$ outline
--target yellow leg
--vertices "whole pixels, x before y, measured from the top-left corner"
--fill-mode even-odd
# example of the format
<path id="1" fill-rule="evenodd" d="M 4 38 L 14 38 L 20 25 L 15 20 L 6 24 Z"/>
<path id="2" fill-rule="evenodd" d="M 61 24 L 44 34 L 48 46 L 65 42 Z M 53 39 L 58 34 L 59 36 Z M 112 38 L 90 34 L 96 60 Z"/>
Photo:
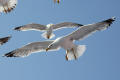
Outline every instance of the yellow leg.
<path id="1" fill-rule="evenodd" d="M 8 4 L 7 7 L 7 12 L 10 12 L 11 10 L 12 9 L 8 7 Z"/>
<path id="2" fill-rule="evenodd" d="M 60 0 L 57 0 L 58 5 L 60 2 Z"/>
<path id="3" fill-rule="evenodd" d="M 47 36 L 47 39 L 50 39 L 50 36 Z"/>
<path id="4" fill-rule="evenodd" d="M 7 9 L 6 11 L 5 7 L 2 8 L 4 8 L 4 12 L 7 13 Z"/>
<path id="5" fill-rule="evenodd" d="M 74 48 L 71 49 L 74 55 L 75 59 L 76 61 L 77 59 L 77 58 L 75 54 Z"/>
<path id="6" fill-rule="evenodd" d="M 60 1 L 61 0 L 54 0 L 54 4 L 55 3 L 57 2 L 59 5 Z"/>
<path id="7" fill-rule="evenodd" d="M 67 55 L 69 51 L 67 49 L 66 54 L 66 59 L 68 62 L 68 58 Z"/>
<path id="8" fill-rule="evenodd" d="M 54 3 L 56 3 L 56 0 L 54 0 Z"/>

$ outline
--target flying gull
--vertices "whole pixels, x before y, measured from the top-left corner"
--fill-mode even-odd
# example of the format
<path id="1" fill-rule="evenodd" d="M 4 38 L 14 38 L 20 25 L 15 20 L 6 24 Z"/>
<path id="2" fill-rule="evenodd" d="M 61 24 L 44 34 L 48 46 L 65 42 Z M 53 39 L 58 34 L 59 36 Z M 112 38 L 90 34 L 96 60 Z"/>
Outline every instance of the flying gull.
<path id="1" fill-rule="evenodd" d="M 8 40 L 12 37 L 10 36 L 6 37 L 0 38 L 0 45 L 2 45 L 7 42 L 8 42 Z"/>
<path id="2" fill-rule="evenodd" d="M 58 38 L 55 40 L 54 41 L 54 42 L 50 44 L 46 50 L 46 51 L 51 50 L 51 49 L 57 47 L 55 48 L 61 47 L 65 49 L 66 51 L 66 60 L 70 60 L 77 59 L 81 56 L 82 56 L 86 49 L 86 46 L 84 45 L 76 45 L 73 43 L 75 40 L 79 40 L 79 41 L 83 39 L 89 35 L 96 32 L 97 31 L 105 30 L 106 29 L 111 25 L 114 20 L 115 22 L 115 18 L 113 16 L 112 18 L 105 20 L 104 21 L 93 24 L 91 24 L 85 25 L 79 28 L 75 31 L 68 35 L 60 38 Z"/>
<path id="3" fill-rule="evenodd" d="M 4 12 L 5 13 L 11 12 L 16 6 L 17 2 L 17 0 L 0 0 L 0 13 Z"/>
<path id="4" fill-rule="evenodd" d="M 66 60 L 72 60 L 77 59 L 85 52 L 86 48 L 86 46 L 84 45 L 76 45 L 72 42 L 76 40 L 81 40 L 94 32 L 104 30 L 110 26 L 115 19 L 116 18 L 109 18 L 111 19 L 104 20 L 104 21 L 92 24 L 85 25 L 81 27 L 75 31 L 68 35 L 63 37 L 58 38 L 55 40 L 39 42 L 34 42 L 17 49 L 5 54 L 4 56 L 9 57 L 24 57 L 36 52 L 48 51 L 51 50 L 49 51 L 59 50 L 60 48 L 60 47 L 65 49 L 66 51 Z"/>
<path id="5" fill-rule="evenodd" d="M 76 23 L 70 22 L 63 22 L 61 23 L 55 24 L 51 24 L 45 25 L 33 23 L 21 26 L 14 28 L 14 30 L 21 31 L 26 31 L 33 30 L 42 31 L 46 31 L 46 32 L 42 34 L 42 38 L 43 37 L 47 39 L 50 39 L 54 37 L 56 35 L 53 34 L 53 30 L 57 30 L 63 28 L 70 28 L 82 26 L 84 25 Z"/>

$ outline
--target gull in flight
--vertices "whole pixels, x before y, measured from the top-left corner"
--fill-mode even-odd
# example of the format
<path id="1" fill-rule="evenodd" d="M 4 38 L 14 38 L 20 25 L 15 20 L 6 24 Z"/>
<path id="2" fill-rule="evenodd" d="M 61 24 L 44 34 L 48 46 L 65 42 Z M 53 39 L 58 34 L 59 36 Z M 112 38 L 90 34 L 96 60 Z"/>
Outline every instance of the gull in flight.
<path id="1" fill-rule="evenodd" d="M 55 3 L 57 2 L 59 5 L 60 1 L 61 0 L 54 0 L 54 4 Z"/>
<path id="2" fill-rule="evenodd" d="M 75 45 L 73 42 L 76 40 L 81 40 L 91 34 L 97 31 L 104 30 L 110 26 L 115 19 L 116 18 L 109 18 L 111 19 L 104 20 L 104 21 L 92 24 L 85 25 L 79 28 L 75 31 L 70 34 L 63 37 L 57 38 L 56 40 L 52 40 L 40 42 L 34 42 L 24 46 L 21 48 L 19 48 L 8 53 L 4 54 L 4 56 L 9 57 L 24 57 L 29 55 L 33 53 L 45 51 L 50 51 L 59 50 L 60 48 L 64 48 L 66 51 L 66 60 L 72 60 L 77 59 L 85 52 L 86 48 L 86 46 L 84 45 Z"/>
<path id="3" fill-rule="evenodd" d="M 42 31 L 46 31 L 46 32 L 42 34 L 42 38 L 43 37 L 47 39 L 50 39 L 54 37 L 56 35 L 53 34 L 53 30 L 57 30 L 63 28 L 70 28 L 82 26 L 84 25 L 76 23 L 68 22 L 61 22 L 63 23 L 55 24 L 50 24 L 46 25 L 38 24 L 34 23 L 21 26 L 14 28 L 14 30 L 21 31 L 26 31 L 33 30 Z"/>
<path id="4" fill-rule="evenodd" d="M 4 12 L 5 13 L 11 12 L 16 6 L 17 2 L 17 0 L 0 0 L 0 13 Z"/>
<path id="5" fill-rule="evenodd" d="M 97 31 L 105 30 L 106 29 L 111 25 L 114 20 L 115 22 L 115 18 L 113 16 L 112 18 L 105 20 L 104 21 L 92 24 L 85 25 L 79 28 L 75 31 L 68 35 L 60 38 L 58 38 L 51 43 L 46 50 L 46 51 L 51 50 L 51 49 L 60 47 L 65 49 L 66 51 L 66 60 L 70 60 L 77 59 L 81 56 L 82 56 L 86 49 L 86 46 L 84 45 L 76 45 L 73 43 L 75 40 L 79 40 L 79 41 L 83 39 L 89 35 L 96 32 Z"/>
<path id="6" fill-rule="evenodd" d="M 0 38 L 0 45 L 2 45 L 7 42 L 8 42 L 8 40 L 12 37 L 10 36 L 6 37 Z"/>

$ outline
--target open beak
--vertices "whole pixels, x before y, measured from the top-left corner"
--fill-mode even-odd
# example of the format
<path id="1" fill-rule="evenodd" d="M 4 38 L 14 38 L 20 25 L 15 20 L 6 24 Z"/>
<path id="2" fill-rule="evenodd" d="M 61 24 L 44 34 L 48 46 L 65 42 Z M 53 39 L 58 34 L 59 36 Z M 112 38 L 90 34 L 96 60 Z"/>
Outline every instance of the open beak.
<path id="1" fill-rule="evenodd" d="M 47 48 L 46 51 L 47 52 L 50 48 Z"/>

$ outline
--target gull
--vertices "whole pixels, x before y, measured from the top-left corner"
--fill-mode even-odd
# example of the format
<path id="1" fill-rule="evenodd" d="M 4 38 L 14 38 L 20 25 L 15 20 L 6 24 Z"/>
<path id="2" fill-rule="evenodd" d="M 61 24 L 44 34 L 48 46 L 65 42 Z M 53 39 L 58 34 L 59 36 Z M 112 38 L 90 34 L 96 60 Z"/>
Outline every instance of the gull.
<path id="1" fill-rule="evenodd" d="M 50 39 L 54 37 L 55 35 L 54 33 L 53 35 L 53 30 L 57 30 L 63 28 L 70 28 L 82 26 L 84 25 L 76 23 L 70 22 L 61 22 L 63 23 L 53 24 L 43 25 L 41 24 L 33 23 L 21 26 L 14 28 L 14 30 L 21 31 L 27 31 L 32 30 L 43 31 L 47 31 L 43 33 L 42 36 L 43 37 L 47 39 Z"/>
<path id="2" fill-rule="evenodd" d="M 0 0 L 0 13 L 4 12 L 5 13 L 11 12 L 16 6 L 17 2 L 17 0 Z"/>
<path id="3" fill-rule="evenodd" d="M 60 47 L 65 49 L 66 51 L 66 60 L 72 60 L 76 59 L 75 60 L 79 58 L 81 56 L 82 56 L 86 49 L 86 46 L 84 45 L 75 45 L 74 42 L 75 40 L 79 40 L 79 41 L 85 38 L 89 35 L 96 32 L 97 31 L 105 30 L 106 29 L 111 25 L 114 20 L 115 22 L 115 17 L 113 17 L 111 18 L 97 23 L 85 25 L 79 28 L 75 31 L 66 36 L 61 37 L 56 39 L 55 41 L 54 39 L 54 42 L 50 44 L 46 50 L 46 51 L 51 50 L 51 49 L 56 47 L 56 48 Z"/>
<path id="4" fill-rule="evenodd" d="M 108 19 L 97 23 L 85 25 L 79 28 L 75 31 L 65 36 L 57 38 L 56 40 L 52 40 L 40 42 L 33 42 L 26 45 L 20 48 L 14 50 L 3 55 L 6 57 L 24 57 L 28 56 L 33 53 L 45 51 L 53 51 L 61 49 L 59 48 L 64 48 L 66 51 L 66 60 L 72 60 L 76 59 L 75 60 L 79 58 L 84 53 L 86 49 L 86 46 L 84 45 L 75 45 L 73 42 L 76 40 L 81 40 L 86 37 L 92 33 L 97 31 L 104 30 L 110 26 L 115 19 L 114 17 L 109 19 Z"/>
<path id="5" fill-rule="evenodd" d="M 59 5 L 60 1 L 61 0 L 54 0 L 54 4 L 55 3 L 57 2 Z"/>
<path id="6" fill-rule="evenodd" d="M 2 45 L 7 42 L 8 42 L 8 40 L 12 37 L 10 36 L 6 37 L 0 38 L 0 45 Z"/>

